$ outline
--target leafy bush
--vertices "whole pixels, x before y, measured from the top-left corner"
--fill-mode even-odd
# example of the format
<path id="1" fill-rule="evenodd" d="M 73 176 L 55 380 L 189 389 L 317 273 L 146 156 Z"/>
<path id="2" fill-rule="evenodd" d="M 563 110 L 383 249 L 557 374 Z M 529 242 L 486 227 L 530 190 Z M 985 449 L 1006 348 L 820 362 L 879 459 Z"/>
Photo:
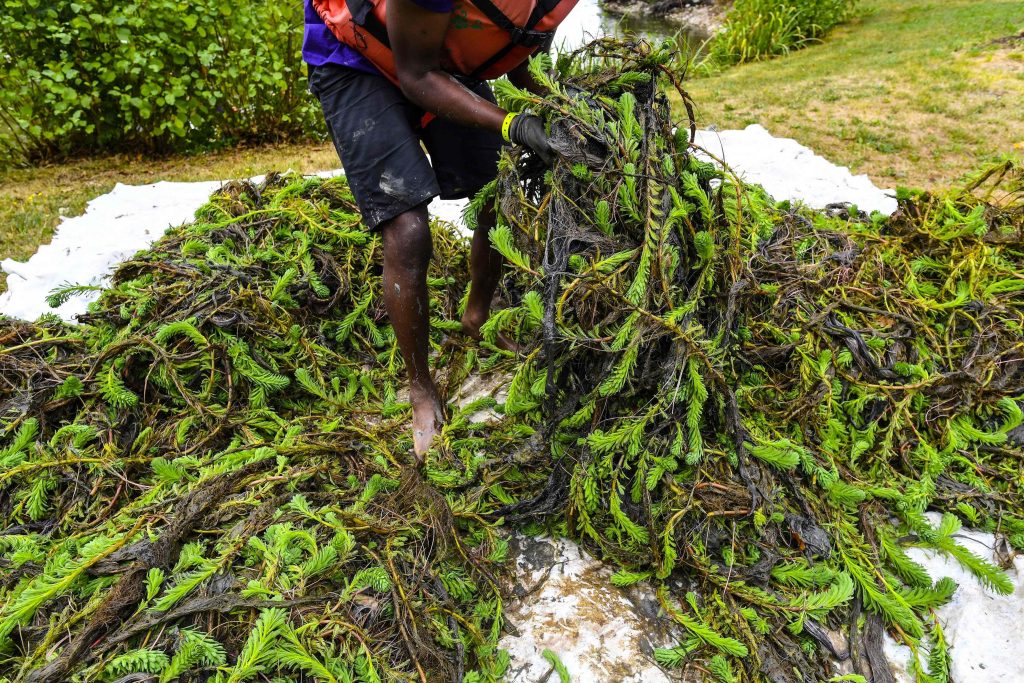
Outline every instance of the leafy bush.
<path id="1" fill-rule="evenodd" d="M 838 24 L 848 19 L 858 0 L 736 0 L 726 16 L 724 25 L 711 41 L 709 55 L 714 64 L 727 65 L 755 61 L 786 53 L 820 39 Z"/>
<path id="2" fill-rule="evenodd" d="M 226 142 L 282 139 L 304 134 L 322 125 L 313 99 L 306 92 L 301 50 L 302 5 L 298 2 L 251 2 L 242 10 L 219 0 L 78 0 L 58 3 L 39 0 L 5 0 L 0 23 L 0 160 L 23 162 L 71 154 L 130 150 L 148 152 L 202 148 Z"/>

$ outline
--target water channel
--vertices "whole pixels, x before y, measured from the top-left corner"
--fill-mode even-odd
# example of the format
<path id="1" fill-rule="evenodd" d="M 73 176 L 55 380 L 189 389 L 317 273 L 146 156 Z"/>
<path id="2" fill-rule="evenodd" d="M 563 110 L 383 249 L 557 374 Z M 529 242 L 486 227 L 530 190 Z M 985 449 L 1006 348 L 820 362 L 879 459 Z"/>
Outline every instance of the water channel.
<path id="1" fill-rule="evenodd" d="M 682 33 L 690 45 L 699 45 L 707 36 L 695 28 L 684 27 L 671 21 L 655 17 L 630 15 L 619 16 L 611 13 L 602 8 L 598 0 L 580 0 L 576 6 L 556 31 L 555 46 L 559 51 L 573 50 L 596 38 L 604 36 L 620 36 L 629 33 L 643 36 L 653 40 L 660 40 Z"/>

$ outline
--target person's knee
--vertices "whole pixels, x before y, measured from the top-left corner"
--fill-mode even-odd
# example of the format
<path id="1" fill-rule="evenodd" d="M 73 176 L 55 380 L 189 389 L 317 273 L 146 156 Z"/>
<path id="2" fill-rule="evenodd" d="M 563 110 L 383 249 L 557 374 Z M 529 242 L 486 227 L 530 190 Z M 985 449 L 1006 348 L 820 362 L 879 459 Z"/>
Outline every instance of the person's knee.
<path id="1" fill-rule="evenodd" d="M 393 266 L 409 271 L 426 271 L 432 255 L 432 241 L 426 209 L 422 207 L 405 212 L 383 223 L 381 229 L 384 245 L 385 262 L 388 267 Z"/>

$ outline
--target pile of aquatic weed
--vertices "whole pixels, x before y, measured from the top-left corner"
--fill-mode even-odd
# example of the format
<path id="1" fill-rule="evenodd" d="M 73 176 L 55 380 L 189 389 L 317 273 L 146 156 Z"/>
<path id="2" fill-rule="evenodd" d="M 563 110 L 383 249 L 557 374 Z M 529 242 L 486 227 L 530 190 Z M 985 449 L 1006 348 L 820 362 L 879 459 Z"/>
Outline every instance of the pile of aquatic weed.
<path id="1" fill-rule="evenodd" d="M 662 88 L 677 84 L 670 50 L 600 41 L 549 71 L 537 60 L 533 71 L 552 91 L 543 100 L 503 84 L 499 93 L 511 108 L 528 108 L 548 118 L 561 159 L 551 171 L 517 151 L 503 157 L 498 181 L 472 205 L 497 202 L 502 218 L 491 239 L 512 264 L 501 295 L 506 305 L 484 328 L 486 339 L 510 332 L 525 347 L 518 358 L 455 336 L 466 285 L 468 245 L 450 228 L 437 224 L 430 284 L 438 377 L 450 396 L 469 374 L 503 373 L 511 377 L 504 405 L 485 397 L 456 409 L 424 471 L 412 470 L 401 362 L 379 298 L 380 242 L 362 230 L 345 181 L 273 176 L 264 183 L 228 185 L 187 224 L 126 263 L 80 325 L 0 320 L 0 678 L 10 681 L 500 681 L 508 659 L 499 649 L 508 532 L 549 530 L 575 537 L 618 569 L 615 584 L 649 581 L 682 636 L 678 647 L 655 652 L 664 667 L 721 681 L 826 681 L 844 656 L 864 675 L 883 681 L 882 631 L 918 647 L 931 680 L 946 680 L 947 648 L 933 611 L 957 589 L 950 580 L 932 581 L 904 550 L 923 545 L 952 555 L 997 591 L 1009 590 L 1007 577 L 956 542 L 961 523 L 996 531 L 1014 547 L 1024 547 L 1020 428 L 1024 375 L 1024 171 L 1012 161 L 989 169 L 965 189 L 941 195 L 905 194 L 894 217 L 867 217 L 849 206 L 819 213 L 775 202 L 691 154 L 688 121 L 675 126 Z M 924 514 L 944 513 L 936 526 Z"/>

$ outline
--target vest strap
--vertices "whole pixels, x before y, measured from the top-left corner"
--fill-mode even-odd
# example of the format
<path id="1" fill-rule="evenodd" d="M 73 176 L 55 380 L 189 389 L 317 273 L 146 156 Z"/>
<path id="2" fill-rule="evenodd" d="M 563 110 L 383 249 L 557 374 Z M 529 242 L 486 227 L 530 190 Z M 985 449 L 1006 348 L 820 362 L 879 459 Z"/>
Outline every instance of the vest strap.
<path id="1" fill-rule="evenodd" d="M 532 28 L 534 26 L 548 14 L 555 10 L 562 0 L 539 0 L 528 21 L 527 26 Z"/>
<path id="2" fill-rule="evenodd" d="M 493 23 L 509 32 L 511 38 L 510 43 L 501 48 L 491 57 L 474 70 L 470 76 L 478 77 L 503 58 L 518 46 L 534 48 L 546 45 L 550 46 L 554 36 L 554 31 L 541 32 L 533 30 L 536 25 L 559 5 L 562 0 L 540 0 L 535 7 L 527 21 L 525 27 L 517 27 L 489 0 L 469 0 L 484 13 Z M 524 34 L 529 35 L 528 42 L 516 42 Z"/>
<path id="3" fill-rule="evenodd" d="M 537 22 L 529 21 L 525 27 L 519 27 L 511 20 L 490 0 L 470 0 L 479 10 L 485 14 L 492 23 L 509 33 L 511 42 L 514 46 L 529 47 L 537 47 L 546 40 L 550 32 L 544 32 L 532 30 Z"/>
<path id="4" fill-rule="evenodd" d="M 353 21 L 358 25 L 364 25 L 367 16 L 372 12 L 373 4 L 368 0 L 346 0 L 346 4 Z"/>
<path id="5" fill-rule="evenodd" d="M 390 42 L 386 26 L 379 19 L 373 11 L 375 5 L 369 0 L 345 0 L 347 6 L 351 15 L 353 24 L 364 29 L 376 40 L 390 49 Z"/>

